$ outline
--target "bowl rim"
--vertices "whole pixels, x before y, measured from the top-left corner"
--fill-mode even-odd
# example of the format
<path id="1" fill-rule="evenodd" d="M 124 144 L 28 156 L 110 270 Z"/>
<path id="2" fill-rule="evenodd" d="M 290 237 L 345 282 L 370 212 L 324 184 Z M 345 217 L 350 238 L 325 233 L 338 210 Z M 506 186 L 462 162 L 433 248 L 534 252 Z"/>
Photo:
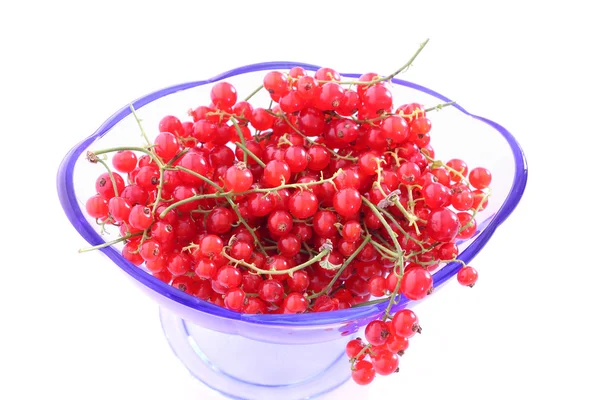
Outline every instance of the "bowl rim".
<path id="1" fill-rule="evenodd" d="M 117 111 L 98 127 L 96 131 L 73 147 L 64 157 L 59 167 L 57 175 L 57 190 L 61 205 L 69 221 L 84 239 L 93 246 L 105 242 L 85 217 L 75 197 L 73 174 L 74 167 L 79 158 L 93 142 L 101 138 L 113 127 L 131 113 L 130 103 L 136 110 L 160 98 L 177 92 L 212 83 L 241 74 L 266 70 L 288 70 L 293 67 L 298 66 L 311 71 L 316 71 L 320 66 L 299 62 L 279 61 L 252 64 L 232 69 L 205 80 L 182 83 L 151 92 L 129 103 Z M 217 317 L 264 325 L 293 326 L 308 326 L 338 324 L 360 319 L 371 318 L 383 314 L 387 304 L 383 303 L 337 311 L 289 315 L 283 314 L 272 315 L 268 314 L 259 315 L 241 314 L 215 305 L 187 294 L 161 281 L 123 258 L 118 250 L 111 246 L 99 249 L 127 274 L 155 292 L 185 306 Z M 509 194 L 489 223 L 472 242 L 458 257 L 461 261 L 468 263 L 477 255 L 489 240 L 499 225 L 503 223 L 518 205 L 526 187 L 528 172 L 527 162 L 521 147 L 513 135 L 501 125 L 486 118 L 472 114 L 458 104 L 450 105 L 464 114 L 490 126 L 499 132 L 510 146 L 515 164 L 515 171 L 512 185 Z M 457 273 L 461 266 L 460 262 L 453 262 L 445 266 L 433 274 L 434 288 L 439 287 Z M 451 99 L 433 90 L 412 82 L 394 78 L 392 83 L 421 91 L 448 103 Z M 405 307 L 412 302 L 401 295 L 400 301 L 392 309 L 396 310 Z M 345 73 L 340 75 L 350 78 L 358 78 L 361 74 Z"/>

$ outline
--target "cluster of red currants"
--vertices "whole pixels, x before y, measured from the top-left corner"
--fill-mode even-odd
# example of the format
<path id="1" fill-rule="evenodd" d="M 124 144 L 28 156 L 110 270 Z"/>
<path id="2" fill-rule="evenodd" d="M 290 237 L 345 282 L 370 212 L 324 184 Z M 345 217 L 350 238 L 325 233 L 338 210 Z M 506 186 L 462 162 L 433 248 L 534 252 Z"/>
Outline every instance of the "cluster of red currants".
<path id="1" fill-rule="evenodd" d="M 210 92 L 211 104 L 190 110 L 190 122 L 167 115 L 160 121 L 156 138 L 144 146 L 112 148 L 88 153 L 88 161 L 105 165 L 107 171 L 96 179 L 96 194 L 87 200 L 86 211 L 102 225 L 116 225 L 121 237 L 104 245 L 123 242 L 122 256 L 157 278 L 193 296 L 237 312 L 256 314 L 326 312 L 380 302 L 389 302 L 384 316 L 366 326 L 366 344 L 357 339 L 349 342 L 347 352 L 352 362 L 354 380 L 360 384 L 370 383 L 376 374 L 386 375 L 398 370 L 398 356 L 408 347 L 408 339 L 420 330 L 416 316 L 409 310 L 390 312 L 400 294 L 411 300 L 422 299 L 433 291 L 432 272 L 444 264 L 455 261 L 459 251 L 455 241 L 472 237 L 477 230 L 476 213 L 486 207 L 491 175 L 484 167 L 469 170 L 464 160 L 437 161 L 430 140 L 431 122 L 424 107 L 414 102 L 394 107 L 389 79 L 373 73 L 363 74 L 358 80 L 345 82 L 334 69 L 322 68 L 312 75 L 299 66 L 284 72 L 268 71 L 260 89 L 268 91 L 273 103 L 263 108 L 238 99 L 235 87 L 226 82 L 215 83 Z M 475 269 L 464 265 L 458 274 L 460 284 L 472 286 L 478 278 Z M 112 170 L 102 155 L 112 153 Z"/>

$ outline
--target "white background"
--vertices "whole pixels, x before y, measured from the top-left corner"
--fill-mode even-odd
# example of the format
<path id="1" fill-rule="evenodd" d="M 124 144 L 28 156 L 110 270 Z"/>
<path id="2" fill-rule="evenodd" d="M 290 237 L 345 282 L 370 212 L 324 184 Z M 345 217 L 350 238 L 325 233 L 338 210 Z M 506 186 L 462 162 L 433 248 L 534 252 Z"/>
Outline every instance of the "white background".
<path id="1" fill-rule="evenodd" d="M 57 202 L 54 173 L 67 149 L 92 132 L 114 111 L 141 94 L 175 83 L 205 78 L 237 66 L 261 61 L 288 60 L 327 65 L 343 71 L 389 71 L 402 63 L 427 36 L 431 42 L 405 77 L 450 96 L 472 112 L 496 120 L 513 132 L 524 148 L 531 168 L 529 184 L 521 204 L 472 264 L 480 270 L 480 282 L 472 289 L 449 285 L 420 307 L 419 313 L 424 330 L 401 361 L 401 374 L 377 380 L 369 389 L 349 384 L 325 399 L 442 398 L 479 399 L 536 398 L 600 399 L 597 385 L 599 346 L 597 282 L 600 268 L 597 252 L 599 235 L 597 152 L 599 71 L 598 46 L 600 31 L 590 1 L 502 2 L 427 1 L 423 2 L 290 2 L 70 1 L 3 1 L 0 6 L 0 148 L 2 170 L 0 187 L 0 399 L 222 399 L 192 379 L 169 349 L 160 329 L 156 306 L 133 287 L 119 270 L 99 253 L 80 255 L 76 251 L 85 244 L 68 222 Z"/>

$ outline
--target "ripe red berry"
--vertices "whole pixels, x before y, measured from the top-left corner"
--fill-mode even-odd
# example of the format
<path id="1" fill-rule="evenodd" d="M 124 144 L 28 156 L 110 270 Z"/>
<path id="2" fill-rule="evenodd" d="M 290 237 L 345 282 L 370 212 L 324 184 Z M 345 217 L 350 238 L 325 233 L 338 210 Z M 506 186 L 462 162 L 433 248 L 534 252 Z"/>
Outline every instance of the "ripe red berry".
<path id="1" fill-rule="evenodd" d="M 387 340 L 391 333 L 388 329 L 388 326 L 382 321 L 378 320 L 374 320 L 367 325 L 365 329 L 365 337 L 369 343 L 375 346 L 379 346 L 385 344 Z"/>
<path id="2" fill-rule="evenodd" d="M 119 151 L 115 153 L 112 159 L 112 163 L 114 167 L 118 172 L 125 173 L 129 173 L 134 170 L 137 164 L 137 156 L 132 151 L 126 150 L 122 150 L 124 151 Z"/>
<path id="3" fill-rule="evenodd" d="M 477 167 L 472 170 L 469 175 L 469 181 L 472 186 L 477 189 L 483 189 L 487 188 L 491 184 L 492 176 L 490 171 L 486 169 L 481 167 Z"/>
<path id="4" fill-rule="evenodd" d="M 421 331 L 421 327 L 419 325 L 419 321 L 415 313 L 408 309 L 404 309 L 399 311 L 393 316 L 392 321 L 392 325 L 394 330 L 394 334 L 401 337 L 410 338 Z"/>
<path id="5" fill-rule="evenodd" d="M 347 188 L 341 190 L 335 194 L 333 200 L 333 204 L 335 209 L 341 216 L 346 217 L 350 217 L 356 215 L 358 212 L 362 203 L 361 196 L 358 190 L 351 188 Z"/>
<path id="6" fill-rule="evenodd" d="M 436 210 L 431 213 L 427 222 L 427 232 L 432 239 L 441 242 L 451 242 L 456 236 L 460 227 L 459 219 L 455 213 L 447 209 L 439 209 L 441 210 Z"/>
<path id="7" fill-rule="evenodd" d="M 389 375 L 393 373 L 398 371 L 399 359 L 398 355 L 394 353 L 387 351 L 383 351 L 373 360 L 373 365 L 376 373 L 383 376 Z"/>
<path id="8" fill-rule="evenodd" d="M 226 82 L 219 82 L 212 86 L 210 95 L 212 103 L 218 108 L 223 109 L 228 109 L 234 106 L 237 100 L 237 93 L 235 88 L 230 84 Z"/>
<path id="9" fill-rule="evenodd" d="M 352 372 L 352 378 L 357 384 L 362 385 L 366 385 L 370 383 L 374 380 L 375 376 L 375 370 L 372 363 L 370 361 L 362 360 L 356 363 Z"/>
<path id="10" fill-rule="evenodd" d="M 457 279 L 460 284 L 464 286 L 468 286 L 473 287 L 478 279 L 478 275 L 477 271 L 473 268 L 469 266 L 465 266 L 458 271 L 457 275 Z"/>
<path id="11" fill-rule="evenodd" d="M 225 189 L 232 192 L 236 193 L 243 192 L 249 190 L 252 185 L 254 181 L 253 175 L 249 169 L 244 166 L 246 165 L 237 164 L 239 165 L 232 166 L 227 169 L 224 179 Z"/>
<path id="12" fill-rule="evenodd" d="M 409 300 L 420 300 L 427 296 L 432 288 L 433 282 L 432 276 L 426 269 L 418 268 L 407 270 L 401 280 L 400 290 Z"/>

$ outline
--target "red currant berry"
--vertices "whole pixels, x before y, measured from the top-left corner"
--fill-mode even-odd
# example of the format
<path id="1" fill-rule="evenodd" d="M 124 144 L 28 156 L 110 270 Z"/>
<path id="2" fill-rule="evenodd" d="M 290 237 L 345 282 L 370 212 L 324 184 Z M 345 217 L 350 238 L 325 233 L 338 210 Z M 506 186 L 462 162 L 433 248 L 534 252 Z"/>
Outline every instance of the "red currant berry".
<path id="1" fill-rule="evenodd" d="M 370 361 L 362 360 L 356 363 L 352 372 L 352 378 L 354 382 L 360 385 L 366 385 L 370 383 L 374 380 L 375 376 L 375 370 L 372 363 Z"/>
<path id="2" fill-rule="evenodd" d="M 387 340 L 388 336 L 391 334 L 386 324 L 382 321 L 378 320 L 374 320 L 369 323 L 366 327 L 365 332 L 365 337 L 369 343 L 375 346 L 383 345 Z"/>
<path id="3" fill-rule="evenodd" d="M 458 271 L 457 276 L 458 281 L 461 285 L 466 286 L 473 287 L 476 282 L 478 278 L 478 274 L 476 270 L 469 266 L 465 266 Z"/>
<path id="4" fill-rule="evenodd" d="M 224 181 L 225 189 L 232 192 L 237 193 L 243 192 L 249 190 L 253 183 L 254 179 L 251 171 L 242 164 L 237 164 L 239 165 L 232 166 L 228 168 L 225 174 Z"/>
<path id="5" fill-rule="evenodd" d="M 137 165 L 137 157 L 134 152 L 127 150 L 119 151 L 115 153 L 112 159 L 112 163 L 114 167 L 118 172 L 125 173 L 129 173 L 133 171 Z"/>
<path id="6" fill-rule="evenodd" d="M 359 212 L 362 201 L 361 196 L 358 190 L 351 188 L 347 188 L 341 190 L 335 194 L 333 200 L 333 204 L 335 209 L 341 216 L 346 217 L 350 217 L 355 215 Z"/>
<path id="7" fill-rule="evenodd" d="M 86 210 L 89 216 L 93 218 L 99 219 L 107 217 L 109 212 L 108 202 L 107 199 L 98 194 L 96 194 L 88 199 L 86 202 Z"/>
<path id="8" fill-rule="evenodd" d="M 224 303 L 226 308 L 235 311 L 241 311 L 245 301 L 246 295 L 243 290 L 238 288 L 228 290 L 225 294 Z"/>
<path id="9" fill-rule="evenodd" d="M 210 97 L 212 102 L 217 108 L 222 109 L 228 109 L 234 106 L 237 100 L 237 92 L 233 85 L 229 83 L 225 82 L 219 82 L 214 85 L 211 89 Z"/>
<path id="10" fill-rule="evenodd" d="M 421 328 L 417 317 L 415 313 L 408 309 L 404 309 L 397 312 L 392 319 L 392 324 L 395 335 L 407 338 L 411 338 L 417 333 L 421 333 Z"/>
<path id="11" fill-rule="evenodd" d="M 405 272 L 401 280 L 400 286 L 400 290 L 409 300 L 419 300 L 424 298 L 429 294 L 432 289 L 433 281 L 431 274 L 426 269 L 418 268 L 413 268 Z"/>
<path id="12" fill-rule="evenodd" d="M 377 357 L 373 361 L 374 368 L 376 373 L 383 376 L 389 375 L 395 372 L 398 372 L 399 358 L 397 354 L 388 351 L 384 351 L 379 353 Z"/>
<path id="13" fill-rule="evenodd" d="M 472 170 L 469 175 L 469 181 L 472 186 L 477 189 L 483 189 L 487 188 L 491 184 L 492 176 L 490 171 L 486 169 L 481 167 L 477 167 Z"/>
<path id="14" fill-rule="evenodd" d="M 282 306 L 284 309 L 284 313 L 296 314 L 305 312 L 308 306 L 308 302 L 306 298 L 300 293 L 295 292 L 289 294 L 285 299 Z"/>

